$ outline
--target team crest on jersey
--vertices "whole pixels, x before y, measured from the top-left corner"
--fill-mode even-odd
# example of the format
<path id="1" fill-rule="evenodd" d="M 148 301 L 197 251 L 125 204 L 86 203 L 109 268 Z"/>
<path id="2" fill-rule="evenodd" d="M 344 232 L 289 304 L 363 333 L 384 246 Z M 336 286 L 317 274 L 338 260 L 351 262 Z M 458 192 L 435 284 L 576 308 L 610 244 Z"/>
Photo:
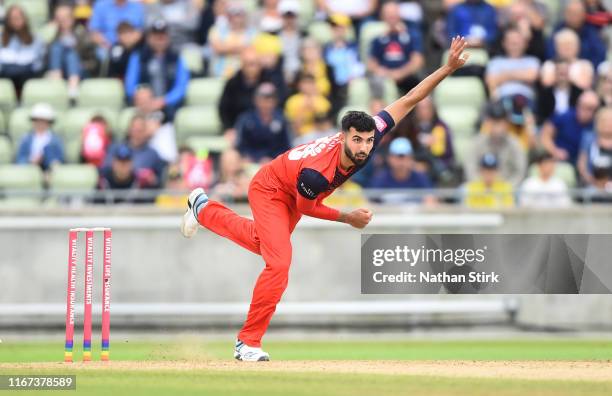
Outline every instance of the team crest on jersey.
<path id="1" fill-rule="evenodd" d="M 380 117 L 378 116 L 374 116 L 373 119 L 374 119 L 377 130 L 380 132 L 384 131 L 387 127 L 387 123 Z"/>

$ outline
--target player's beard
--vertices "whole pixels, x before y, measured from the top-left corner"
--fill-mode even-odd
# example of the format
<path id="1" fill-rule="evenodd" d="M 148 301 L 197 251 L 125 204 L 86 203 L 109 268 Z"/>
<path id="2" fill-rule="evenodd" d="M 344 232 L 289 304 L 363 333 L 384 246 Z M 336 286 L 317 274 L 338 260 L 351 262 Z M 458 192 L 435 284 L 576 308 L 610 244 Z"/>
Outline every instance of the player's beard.
<path id="1" fill-rule="evenodd" d="M 359 166 L 365 164 L 368 158 L 368 154 L 362 151 L 358 152 L 357 154 L 353 154 L 348 146 L 349 145 L 345 145 L 344 150 L 345 153 L 348 158 L 352 161 L 354 165 Z"/>

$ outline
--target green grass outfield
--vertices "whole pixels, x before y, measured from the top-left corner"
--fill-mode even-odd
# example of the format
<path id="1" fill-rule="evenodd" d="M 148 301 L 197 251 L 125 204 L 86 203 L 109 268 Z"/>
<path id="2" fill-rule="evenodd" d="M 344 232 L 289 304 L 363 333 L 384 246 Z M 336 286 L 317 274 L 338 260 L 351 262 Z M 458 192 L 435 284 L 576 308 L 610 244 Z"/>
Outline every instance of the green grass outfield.
<path id="1" fill-rule="evenodd" d="M 360 394 L 383 395 L 522 395 L 612 395 L 612 341 L 580 340 L 450 341 L 343 341 L 339 342 L 307 341 L 266 342 L 265 347 L 273 359 L 272 364 L 232 362 L 232 341 L 206 341 L 197 338 L 176 336 L 180 341 L 143 341 L 111 340 L 111 362 L 86 365 L 82 363 L 67 364 L 59 363 L 63 357 L 62 342 L 11 341 L 5 338 L 0 345 L 0 374 L 77 374 L 77 393 L 91 395 L 218 395 L 356 395 Z M 57 393 L 44 391 L 28 392 L 20 390 L 19 395 Z M 94 344 L 93 359 L 99 359 L 99 351 Z M 412 366 L 425 368 L 421 372 L 411 373 Z M 75 354 L 76 363 L 81 359 L 78 347 Z M 433 370 L 428 370 L 431 361 Z"/>

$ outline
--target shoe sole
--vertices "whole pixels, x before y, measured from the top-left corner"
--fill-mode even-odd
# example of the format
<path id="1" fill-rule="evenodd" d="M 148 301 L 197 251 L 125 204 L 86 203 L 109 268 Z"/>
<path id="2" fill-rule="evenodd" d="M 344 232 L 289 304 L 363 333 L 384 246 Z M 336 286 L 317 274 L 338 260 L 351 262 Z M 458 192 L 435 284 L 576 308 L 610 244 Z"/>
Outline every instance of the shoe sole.
<path id="1" fill-rule="evenodd" d="M 262 356 L 256 361 L 270 361 L 269 357 L 263 356 Z M 234 355 L 235 359 L 241 361 L 246 361 L 244 360 L 243 360 L 240 354 L 236 353 Z"/>
<path id="2" fill-rule="evenodd" d="M 185 227 L 189 217 L 194 217 L 194 213 L 193 212 L 191 194 L 187 201 L 188 207 L 188 209 L 184 215 L 181 224 L 181 233 L 184 237 L 188 239 L 194 236 L 196 234 L 189 236 L 187 236 L 185 232 Z M 200 190 L 202 190 L 194 197 L 193 198 L 194 203 L 200 195 L 205 193 L 203 189 L 200 188 L 193 191 Z"/>

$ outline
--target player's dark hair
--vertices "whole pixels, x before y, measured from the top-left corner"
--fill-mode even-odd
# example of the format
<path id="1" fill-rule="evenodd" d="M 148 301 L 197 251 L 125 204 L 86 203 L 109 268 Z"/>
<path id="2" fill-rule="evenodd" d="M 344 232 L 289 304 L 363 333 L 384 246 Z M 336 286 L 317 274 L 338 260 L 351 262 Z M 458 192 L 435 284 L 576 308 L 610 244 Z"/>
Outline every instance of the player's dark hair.
<path id="1" fill-rule="evenodd" d="M 348 132 L 352 126 L 358 132 L 370 132 L 374 130 L 376 126 L 373 118 L 368 114 L 364 112 L 360 111 L 350 111 L 341 119 L 341 127 L 343 132 Z"/>

